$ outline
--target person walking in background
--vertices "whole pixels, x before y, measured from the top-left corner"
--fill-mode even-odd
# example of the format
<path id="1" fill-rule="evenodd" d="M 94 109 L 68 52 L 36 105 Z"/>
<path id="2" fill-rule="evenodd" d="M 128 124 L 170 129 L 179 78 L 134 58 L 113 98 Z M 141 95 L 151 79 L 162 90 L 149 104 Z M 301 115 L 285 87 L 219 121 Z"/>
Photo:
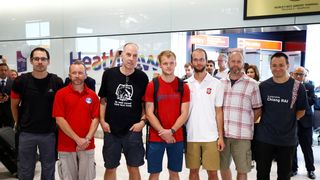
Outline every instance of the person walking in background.
<path id="1" fill-rule="evenodd" d="M 121 66 L 108 69 L 103 73 L 101 87 L 98 94 L 100 97 L 100 123 L 104 133 L 103 157 L 105 162 L 104 167 L 106 168 L 104 178 L 110 180 L 116 179 L 116 170 L 120 163 L 121 153 L 123 152 L 126 158 L 127 167 L 129 174 L 129 179 L 141 179 L 139 169 L 144 163 L 144 155 L 145 151 L 143 146 L 142 137 L 142 130 L 146 122 L 144 111 L 143 97 L 148 83 L 148 77 L 144 72 L 135 68 L 138 60 L 138 46 L 133 43 L 128 43 L 124 45 L 121 55 L 123 61 Z"/>
<path id="2" fill-rule="evenodd" d="M 262 106 L 258 83 L 243 72 L 244 61 L 243 56 L 240 52 L 233 52 L 229 55 L 228 64 L 230 71 L 227 78 L 221 80 L 224 88 L 224 101 L 223 105 L 224 125 L 225 149 L 220 153 L 221 163 L 221 175 L 223 180 L 231 180 L 232 178 L 230 167 L 232 157 L 236 167 L 238 180 L 247 179 L 247 173 L 251 171 L 251 141 L 253 138 L 253 133 L 254 123 L 260 115 Z"/>
<path id="3" fill-rule="evenodd" d="M 257 180 L 270 180 L 270 172 L 273 158 L 276 157 L 278 179 L 285 180 L 289 180 L 292 166 L 292 158 L 298 142 L 297 133 L 297 121 L 303 117 L 307 106 L 307 102 L 305 89 L 302 84 L 289 76 L 288 71 L 289 65 L 288 56 L 282 52 L 278 52 L 271 56 L 270 64 L 270 68 L 273 75 L 272 77 L 262 82 L 259 87 L 263 104 L 261 120 L 257 125 L 255 131 L 255 151 L 257 167 Z"/>
<path id="4" fill-rule="evenodd" d="M 212 76 L 206 71 L 207 57 L 206 51 L 202 49 L 195 49 L 192 53 L 191 63 L 194 68 L 194 75 L 188 79 L 188 84 L 190 89 L 191 101 L 190 100 L 189 117 L 186 126 L 187 132 L 186 167 L 190 169 L 189 180 L 200 180 L 199 171 L 201 164 L 208 174 L 208 179 L 218 179 L 217 172 L 220 168 L 220 151 L 224 150 L 223 129 L 223 112 L 222 108 L 223 102 L 223 94 L 224 90 L 220 81 Z"/>
<path id="5" fill-rule="evenodd" d="M 41 180 L 55 180 L 56 144 L 56 135 L 55 137 L 56 125 L 55 120 L 52 116 L 52 108 L 55 94 L 63 85 L 63 80 L 56 75 L 48 72 L 47 68 L 50 63 L 50 57 L 49 53 L 45 48 L 37 47 L 31 51 L 30 58 L 30 62 L 33 68 L 32 72 L 24 74 L 15 79 L 12 87 L 11 96 L 11 107 L 15 126 L 20 133 L 19 137 L 18 160 L 19 161 L 18 166 L 19 179 L 24 180 L 32 180 L 34 177 L 35 166 L 37 159 L 37 149 L 39 149 L 41 166 Z"/>
<path id="6" fill-rule="evenodd" d="M 162 163 L 165 149 L 167 151 L 168 161 L 169 179 L 174 180 L 179 179 L 179 173 L 182 169 L 184 140 L 182 127 L 187 119 L 189 109 L 190 93 L 188 86 L 175 76 L 174 72 L 176 65 L 176 56 L 172 51 L 166 50 L 168 51 L 162 51 L 158 56 L 159 61 L 162 74 L 148 84 L 145 96 L 146 106 L 146 114 L 151 126 L 149 130 L 149 141 L 147 145 L 148 152 L 147 150 L 148 173 L 150 173 L 149 180 L 158 180 L 162 169 Z"/>
<path id="7" fill-rule="evenodd" d="M 313 112 L 312 107 L 316 100 L 315 92 L 314 91 L 314 87 L 311 83 L 305 82 L 305 78 L 307 74 L 306 70 L 302 67 L 296 67 L 293 73 L 293 78 L 303 84 L 306 90 L 308 103 L 306 109 L 305 115 L 299 120 L 297 125 L 298 141 L 304 156 L 305 164 L 308 173 L 308 177 L 311 179 L 315 179 L 316 177 L 315 172 L 314 159 L 312 147 L 312 141 L 313 143 L 312 137 L 313 133 L 312 129 L 313 125 Z M 291 176 L 295 176 L 297 174 L 298 168 L 297 152 L 297 148 L 296 147 L 293 159 Z"/>
<path id="8" fill-rule="evenodd" d="M 69 66 L 69 76 L 71 83 L 58 91 L 55 97 L 53 109 L 53 114 L 59 127 L 58 140 L 58 148 L 59 158 L 58 171 L 61 179 L 80 180 L 92 180 L 95 178 L 94 141 L 94 133 L 95 133 L 99 123 L 99 99 L 95 93 L 86 86 L 84 82 L 86 78 L 86 68 L 82 61 L 78 60 Z"/>

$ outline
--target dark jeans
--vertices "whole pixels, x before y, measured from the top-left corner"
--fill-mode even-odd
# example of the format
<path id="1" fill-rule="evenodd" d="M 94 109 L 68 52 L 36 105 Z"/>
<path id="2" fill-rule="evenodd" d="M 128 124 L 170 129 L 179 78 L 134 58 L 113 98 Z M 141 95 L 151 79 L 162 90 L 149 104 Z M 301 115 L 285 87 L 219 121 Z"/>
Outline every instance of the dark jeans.
<path id="1" fill-rule="evenodd" d="M 41 165 L 41 180 L 55 180 L 55 159 L 56 161 L 55 154 L 55 145 L 56 139 L 54 133 L 37 134 L 31 133 L 21 132 L 19 138 L 19 154 L 18 152 L 19 164 L 18 171 L 20 180 L 33 180 L 34 176 L 36 161 L 37 152 L 37 148 L 39 148 Z"/>
<path id="2" fill-rule="evenodd" d="M 312 127 L 308 128 L 305 128 L 300 125 L 298 127 L 298 133 L 299 143 L 304 156 L 305 164 L 307 171 L 313 171 L 315 170 L 314 163 L 314 159 L 312 147 Z M 294 156 L 293 158 L 292 171 L 297 171 L 298 169 L 297 153 L 297 149 L 296 147 Z"/>
<path id="3" fill-rule="evenodd" d="M 270 180 L 270 172 L 273 158 L 276 156 L 277 166 L 277 170 L 278 180 L 289 180 L 290 178 L 290 173 L 291 171 L 293 154 L 296 147 L 297 146 L 281 146 L 264 143 L 259 141 L 255 141 L 255 153 L 256 161 L 257 167 L 256 165 L 257 175 L 257 180 Z"/>

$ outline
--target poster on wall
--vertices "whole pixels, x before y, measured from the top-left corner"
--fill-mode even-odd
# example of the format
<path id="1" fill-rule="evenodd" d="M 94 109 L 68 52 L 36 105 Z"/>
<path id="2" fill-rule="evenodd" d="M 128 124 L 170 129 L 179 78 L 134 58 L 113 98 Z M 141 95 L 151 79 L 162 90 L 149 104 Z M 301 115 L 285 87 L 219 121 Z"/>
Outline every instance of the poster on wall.
<path id="1" fill-rule="evenodd" d="M 318 0 L 245 0 L 244 3 L 244 20 L 253 19 L 269 18 L 280 17 L 296 16 L 309 15 L 313 15 L 320 14 L 320 1 Z"/>
<path id="2" fill-rule="evenodd" d="M 21 51 L 16 51 L 17 67 L 17 71 L 18 73 L 27 71 L 27 58 L 23 57 Z"/>

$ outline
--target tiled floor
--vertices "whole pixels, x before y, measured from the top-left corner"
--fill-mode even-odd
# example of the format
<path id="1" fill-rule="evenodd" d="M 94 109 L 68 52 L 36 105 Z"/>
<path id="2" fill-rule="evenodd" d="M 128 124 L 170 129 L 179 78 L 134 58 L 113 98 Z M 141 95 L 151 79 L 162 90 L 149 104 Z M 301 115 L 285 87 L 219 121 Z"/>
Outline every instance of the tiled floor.
<path id="1" fill-rule="evenodd" d="M 96 169 L 97 175 L 96 179 L 99 180 L 103 179 L 104 169 L 103 165 L 102 150 L 103 141 L 100 139 L 96 139 L 96 165 L 97 163 Z M 306 175 L 306 171 L 304 167 L 304 163 L 303 156 L 301 152 L 300 148 L 298 148 L 298 153 L 299 167 L 298 175 L 292 178 L 294 180 L 301 180 L 308 179 Z M 117 176 L 119 180 L 127 180 L 128 178 L 127 169 L 125 163 L 124 157 L 122 157 L 120 166 L 117 172 Z M 313 148 L 314 151 L 315 161 L 317 179 L 320 179 L 320 146 L 316 145 Z M 0 179 L 14 179 L 2 164 L 0 162 Z M 148 175 L 147 171 L 146 164 L 140 168 L 142 179 L 148 179 Z M 165 163 L 167 162 L 165 158 L 163 167 L 164 171 L 161 173 L 160 179 L 168 179 L 168 175 Z M 276 164 L 273 162 L 271 174 L 270 176 L 272 180 L 276 180 Z M 188 179 L 188 171 L 185 167 L 179 177 L 183 180 Z M 248 175 L 248 179 L 251 180 L 256 179 L 256 172 L 254 168 Z M 35 179 L 40 179 L 40 163 L 37 164 Z M 201 179 L 207 179 L 206 171 L 201 169 L 200 174 Z M 233 175 L 233 179 L 235 179 L 235 171 L 233 165 L 232 169 Z M 59 179 L 57 172 L 56 173 L 56 179 Z M 316 134 L 313 138 L 316 139 Z"/>

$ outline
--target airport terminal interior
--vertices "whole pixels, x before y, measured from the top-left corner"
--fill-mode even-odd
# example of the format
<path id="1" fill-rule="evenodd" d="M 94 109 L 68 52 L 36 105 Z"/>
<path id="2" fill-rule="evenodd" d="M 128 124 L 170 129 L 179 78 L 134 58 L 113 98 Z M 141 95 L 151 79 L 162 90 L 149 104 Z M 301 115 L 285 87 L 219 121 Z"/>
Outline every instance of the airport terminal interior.
<path id="1" fill-rule="evenodd" d="M 246 14 L 249 10 L 247 6 L 252 0 L 231 0 L 227 2 L 223 0 L 212 1 L 176 0 L 154 1 L 140 0 L 133 2 L 126 0 L 120 0 L 113 3 L 96 0 L 68 1 L 59 0 L 46 3 L 39 0 L 28 0 L 29 3 L 15 0 L 0 7 L 0 61 L 8 64 L 9 68 L 17 70 L 19 75 L 33 71 L 29 56 L 32 49 L 39 46 L 47 49 L 51 56 L 48 71 L 56 74 L 64 80 L 68 76 L 70 64 L 76 60 L 81 60 L 86 66 L 88 75 L 96 81 L 96 93 L 100 89 L 103 72 L 115 61 L 115 66 L 121 66 L 121 58 L 114 58 L 117 51 L 122 50 L 123 45 L 130 41 L 139 45 L 138 65 L 147 75 L 150 81 L 156 73 L 161 73 L 157 56 L 162 50 L 171 50 L 176 54 L 177 64 L 175 71 L 176 76 L 181 77 L 185 74 L 184 65 L 190 62 L 192 51 L 197 48 L 202 48 L 207 52 L 208 58 L 216 63 L 215 68 L 219 68 L 217 60 L 220 53 L 228 54 L 235 51 L 241 51 L 246 63 L 257 66 L 260 73 L 260 83 L 272 76 L 270 69 L 270 57 L 277 52 L 284 52 L 289 58 L 289 65 L 288 73 L 293 72 L 296 67 L 302 66 L 309 70 L 307 78 L 314 83 L 317 100 L 317 106 L 313 106 L 313 143 L 312 147 L 314 155 L 315 175 L 320 179 L 320 77 L 319 70 L 320 30 L 320 2 L 311 0 L 316 8 L 310 12 L 296 12 L 284 14 L 254 15 Z M 95 143 L 96 179 L 103 179 L 105 168 L 102 154 L 103 140 L 103 132 L 100 125 L 95 135 Z M 299 180 L 308 179 L 304 161 L 304 157 L 300 147 L 298 147 L 298 174 L 290 179 Z M 117 174 L 118 179 L 129 179 L 125 159 L 123 154 Z M 0 179 L 16 179 L 15 174 L 10 173 L 4 165 L 0 162 Z M 167 159 L 164 155 L 163 170 L 160 179 L 169 179 L 166 167 Z M 269 178 L 273 180 L 277 178 L 277 166 L 274 160 Z M 147 167 L 146 162 L 140 169 L 142 179 L 148 179 Z M 180 179 L 188 179 L 189 171 L 183 164 L 183 169 L 180 175 Z M 248 175 L 248 179 L 256 179 L 256 167 L 253 162 L 252 170 Z M 35 179 L 40 179 L 41 163 L 37 161 Z M 200 179 L 208 179 L 205 169 L 200 169 Z M 236 179 L 236 171 L 233 163 L 231 167 L 233 179 Z M 55 175 L 58 180 L 59 175 L 56 170 Z M 145 129 L 143 137 L 145 143 Z M 300 0 L 304 3 L 308 0 Z"/>

